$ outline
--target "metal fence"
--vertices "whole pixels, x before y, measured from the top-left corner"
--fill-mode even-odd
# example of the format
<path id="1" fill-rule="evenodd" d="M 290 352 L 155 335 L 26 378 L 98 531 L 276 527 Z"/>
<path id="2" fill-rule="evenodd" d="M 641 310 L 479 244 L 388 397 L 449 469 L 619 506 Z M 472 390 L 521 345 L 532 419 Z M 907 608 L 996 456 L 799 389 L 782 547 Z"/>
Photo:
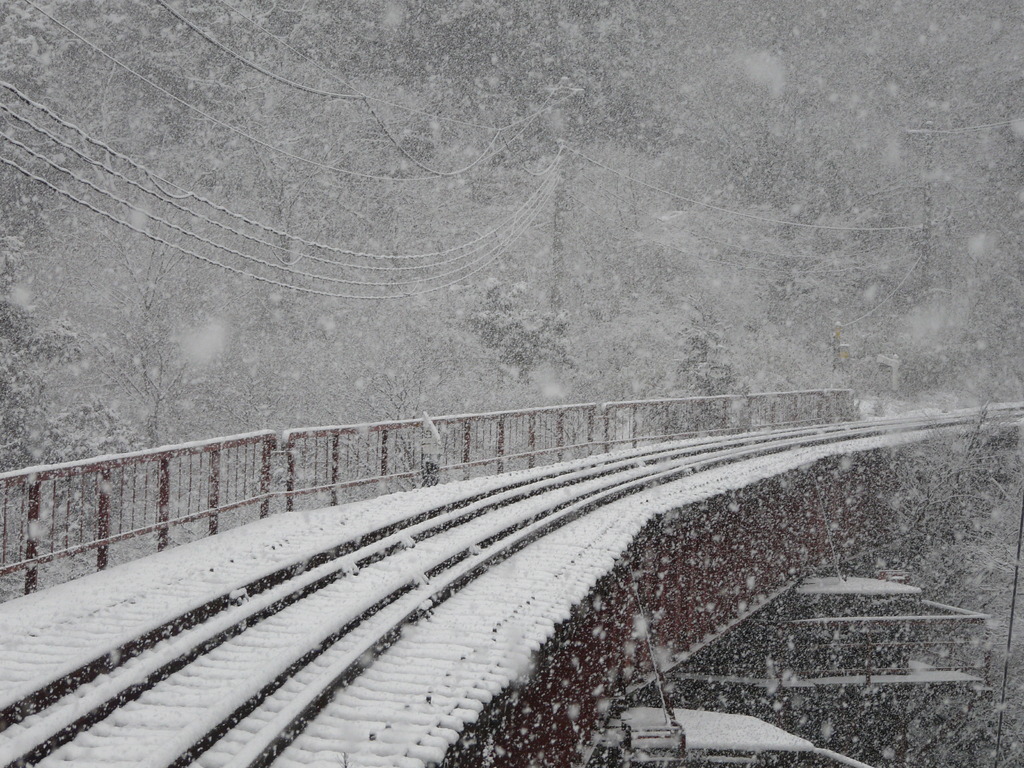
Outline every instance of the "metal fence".
<path id="1" fill-rule="evenodd" d="M 269 515 L 271 495 L 271 460 L 277 441 L 276 433 L 270 431 L 29 469 L 0 474 L 0 575 L 25 571 L 24 592 L 36 590 L 39 565 L 95 551 L 95 569 L 106 569 L 110 545 L 152 534 L 157 552 L 168 547 L 170 533 L 175 527 L 203 519 L 209 520 L 205 534 L 217 534 L 220 514 L 244 507 L 257 507 L 261 516 Z"/>
<path id="2" fill-rule="evenodd" d="M 702 435 L 722 434 L 766 427 L 852 420 L 856 414 L 851 390 L 820 390 L 584 404 L 433 418 L 436 439 L 421 419 L 386 422 L 357 426 L 322 427 L 285 431 L 282 442 L 287 459 L 286 509 L 293 509 L 296 497 L 314 495 L 320 503 L 338 503 L 344 492 L 367 486 L 383 486 L 388 492 L 417 486 L 425 453 L 436 449 L 438 469 L 441 479 L 457 479 L 524 468 L 646 443 Z"/>
<path id="3" fill-rule="evenodd" d="M 172 532 L 187 527 L 189 537 L 216 534 L 223 514 L 241 510 L 263 517 L 280 508 L 291 511 L 300 497 L 307 508 L 421 485 L 424 457 L 436 463 L 438 480 L 449 480 L 525 468 L 644 443 L 778 426 L 834 422 L 855 418 L 853 396 L 847 389 L 571 405 L 434 418 L 430 425 L 422 419 L 285 431 L 281 440 L 269 431 L 22 470 L 0 474 L 0 577 L 24 572 L 24 592 L 38 588 L 38 568 L 44 564 L 94 553 L 96 570 L 108 567 L 110 545 L 135 540 L 139 545 L 127 558 L 150 553 L 168 546 Z"/>

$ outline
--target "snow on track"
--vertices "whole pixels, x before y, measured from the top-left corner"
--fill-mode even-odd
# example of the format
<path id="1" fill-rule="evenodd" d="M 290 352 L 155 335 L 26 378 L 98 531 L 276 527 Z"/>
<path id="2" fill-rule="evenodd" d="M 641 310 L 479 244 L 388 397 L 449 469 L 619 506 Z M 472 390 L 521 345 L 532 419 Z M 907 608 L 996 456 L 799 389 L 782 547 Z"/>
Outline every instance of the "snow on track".
<path id="1" fill-rule="evenodd" d="M 353 756 L 351 765 L 373 765 L 378 758 L 390 765 L 421 765 L 435 759 L 490 698 L 529 667 L 529 656 L 607 570 L 650 516 L 833 454 L 893 445 L 922 438 L 923 433 L 904 433 L 794 450 L 704 472 L 597 510 L 530 545 L 438 606 L 431 616 L 405 629 L 400 640 L 346 689 L 283 756 L 285 764 L 320 760 L 323 744 L 306 741 L 349 734 L 329 749 Z M 398 587 L 416 582 L 404 595 L 361 623 L 330 650 L 297 673 L 197 761 L 204 768 L 241 764 L 296 707 L 305 688 L 325 685 L 322 678 L 371 649 L 385 627 L 423 603 L 437 585 L 422 576 L 447 557 L 552 504 L 551 493 L 456 527 L 444 536 L 426 539 L 300 601 L 211 651 L 53 754 L 43 765 L 71 759 L 76 765 L 167 765 L 206 731 L 347 621 Z M 74 664 L 67 659 L 98 654 L 206 600 L 340 542 L 438 506 L 508 484 L 509 475 L 400 494 L 348 506 L 272 518 L 0 606 L 0 706 Z M 75 693 L 62 716 L 66 721 L 111 690 L 137 679 L 237 615 L 230 612 L 165 642 L 158 652 L 135 659 Z M 11 747 L 32 741 L 32 717 L 0 734 L 0 764 L 22 753 Z M 544 476 L 553 467 L 514 474 L 521 478 Z M 272 589 L 249 602 L 263 604 L 274 598 Z M 565 500 L 584 490 L 586 483 L 563 493 Z M 593 464 L 593 459 L 562 464 L 562 468 Z M 349 751 L 359 742 L 365 753 Z M 400 705 L 401 716 L 387 708 Z"/>
<path id="2" fill-rule="evenodd" d="M 384 598 L 403 589 L 408 583 L 425 580 L 423 574 L 460 552 L 498 533 L 510 525 L 527 520 L 555 504 L 607 486 L 609 479 L 596 477 L 568 489 L 561 489 L 500 509 L 500 513 L 480 517 L 436 536 L 414 543 L 410 536 L 417 528 L 403 530 L 360 551 L 360 558 L 383 551 L 398 541 L 406 542 L 408 547 L 304 598 L 228 640 L 147 691 L 41 763 L 70 759 L 77 765 L 118 765 L 167 764 L 204 736 L 209 725 L 225 719 L 259 693 L 268 680 L 285 675 L 294 666 L 301 666 L 309 649 L 328 644 L 333 635 Z M 24 751 L 45 739 L 57 719 L 68 725 L 83 711 L 83 703 L 98 704 L 121 688 L 142 681 L 147 673 L 173 660 L 183 650 L 216 633 L 223 624 L 237 621 L 236 610 L 185 632 L 143 656 L 81 688 L 57 706 L 12 726 L 7 735 L 14 752 Z M 252 608 L 260 608 L 295 585 L 291 583 L 257 597 Z M 327 564 L 292 581 L 313 581 L 322 570 L 338 569 L 338 564 Z M 367 621 L 368 627 L 387 626 L 388 610 Z M 649 474 L 650 468 L 637 467 L 622 474 L 627 479 Z M 413 593 L 412 609 L 427 596 Z M 167 738 L 167 723 L 175 723 L 173 738 Z M 350 638 L 336 646 L 343 654 Z M 408 598 L 396 604 L 410 610 Z M 347 556 L 349 566 L 357 556 Z M 416 527 L 424 530 L 434 522 Z M 116 740 L 105 736 L 117 732 Z"/>
<path id="3" fill-rule="evenodd" d="M 390 524 L 397 523 L 433 508 L 501 488 L 513 480 L 524 481 L 543 478 L 554 472 L 593 466 L 598 459 L 588 458 L 556 465 L 407 492 L 338 507 L 273 516 L 199 541 L 0 604 L 0 711 L 47 684 L 218 597 L 239 592 L 250 583 L 277 570 L 305 563 L 311 556 Z M 681 441 L 673 446 L 698 448 L 717 442 L 721 439 Z M 642 453 L 644 449 L 618 451 L 610 457 L 624 459 Z"/>
<path id="4" fill-rule="evenodd" d="M 507 476 L 452 484 L 332 508 L 278 515 L 167 551 L 0 604 L 0 709 L 35 690 L 40 686 L 218 596 L 232 592 L 278 569 L 305 562 L 311 555 L 426 510 L 507 484 Z M 524 476 L 542 474 L 539 469 Z"/>
<path id="5" fill-rule="evenodd" d="M 531 544 L 526 549 L 494 567 L 437 608 L 430 617 L 406 629 L 401 639 L 378 659 L 368 671 L 338 693 L 332 702 L 279 757 L 275 766 L 337 766 L 343 754 L 349 766 L 396 766 L 418 768 L 441 761 L 447 748 L 498 692 L 528 673 L 532 653 L 552 636 L 557 626 L 611 568 L 644 524 L 657 515 L 802 466 L 826 456 L 890 446 L 922 438 L 919 433 L 856 440 L 747 460 L 694 475 L 602 507 Z M 258 754 L 258 738 L 228 757 L 227 751 L 215 748 L 197 761 L 198 768 L 242 768 Z"/>

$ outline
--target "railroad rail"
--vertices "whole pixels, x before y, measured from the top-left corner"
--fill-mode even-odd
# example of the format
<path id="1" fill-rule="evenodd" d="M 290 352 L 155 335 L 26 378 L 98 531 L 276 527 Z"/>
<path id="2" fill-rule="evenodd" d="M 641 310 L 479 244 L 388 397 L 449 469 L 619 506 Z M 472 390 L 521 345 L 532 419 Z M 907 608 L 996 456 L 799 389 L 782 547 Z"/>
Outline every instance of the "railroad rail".
<path id="1" fill-rule="evenodd" d="M 423 462 L 424 420 L 407 420 L 358 425 L 289 430 L 281 435 L 267 431 L 15 471 L 0 474 L 0 577 L 23 573 L 25 594 L 40 587 L 40 566 L 70 561 L 77 574 L 166 549 L 172 541 L 192 540 L 273 512 L 330 505 L 367 495 L 416 487 Z M 735 433 L 764 427 L 845 421 L 854 418 L 853 395 L 845 389 L 571 405 L 491 413 L 434 417 L 438 437 L 438 476 L 449 480 L 521 468 L 687 436 Z M 61 573 L 52 573 L 47 583 L 61 580 Z M 95 552 L 92 564 L 82 559 Z"/>
<path id="2" fill-rule="evenodd" d="M 289 564 L 226 575 L 232 589 L 215 593 L 168 588 L 164 605 L 113 605 L 108 615 L 92 617 L 91 626 L 43 628 L 31 640 L 41 653 L 9 659 L 20 678 L 0 691 L 0 765 L 54 765 L 71 759 L 76 765 L 265 766 L 286 752 L 337 695 L 363 677 L 399 638 L 492 568 L 565 527 L 616 500 L 745 458 L 875 436 L 919 433 L 965 423 L 965 417 L 950 417 L 782 430 L 769 434 L 727 436 L 623 451 L 615 455 L 581 460 L 498 482 L 493 487 L 354 534 L 324 534 L 324 546 L 312 552 L 309 541 Z M 448 739 L 458 732 L 448 727 L 439 738 Z M 1020 416 L 1019 411 L 994 412 L 990 415 Z"/>

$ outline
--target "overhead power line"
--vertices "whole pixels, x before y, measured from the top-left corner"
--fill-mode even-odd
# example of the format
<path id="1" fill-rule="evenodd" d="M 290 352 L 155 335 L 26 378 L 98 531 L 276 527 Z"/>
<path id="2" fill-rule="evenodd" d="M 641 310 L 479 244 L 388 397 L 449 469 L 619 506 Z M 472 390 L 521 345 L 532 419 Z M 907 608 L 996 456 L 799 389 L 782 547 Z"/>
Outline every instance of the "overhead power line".
<path id="1" fill-rule="evenodd" d="M 816 224 L 771 218 L 719 206 L 675 193 L 626 173 L 595 159 L 580 151 L 571 147 L 566 147 L 567 151 L 596 166 L 604 169 L 632 182 L 675 199 L 722 213 L 779 226 L 786 226 L 810 229 L 851 232 L 914 231 L 921 230 L 921 225 L 902 225 L 871 227 Z"/>
<path id="2" fill-rule="evenodd" d="M 351 87 L 347 82 L 332 71 L 327 69 L 306 53 L 292 45 L 284 38 L 274 33 L 246 14 L 224 0 L 213 0 L 219 5 L 241 18 L 258 30 L 293 52 L 336 81 L 350 88 L 368 101 L 392 107 L 412 114 L 416 114 L 433 120 L 453 123 L 470 127 L 498 131 L 513 127 L 517 120 L 504 126 L 496 127 L 492 125 L 470 121 L 405 105 L 376 96 Z"/>
<path id="3" fill-rule="evenodd" d="M 1024 118 L 1016 118 L 992 123 L 967 126 L 959 128 L 948 129 L 924 128 L 910 128 L 904 130 L 909 134 L 961 134 L 981 131 L 995 128 L 1011 126 L 1018 124 L 1024 126 Z"/>
<path id="4" fill-rule="evenodd" d="M 259 239 L 195 212 L 181 205 L 175 199 L 168 199 L 84 154 L 74 147 L 44 131 L 39 130 L 35 124 L 13 113 L 7 106 L 0 104 L 0 111 L 9 114 L 17 121 L 28 123 L 38 134 L 46 137 L 87 164 L 120 180 L 158 202 L 167 205 L 180 212 L 196 218 L 205 223 L 257 245 L 294 257 L 293 261 L 281 261 L 286 266 L 291 266 L 303 259 L 334 267 L 343 267 L 365 271 L 395 272 L 410 271 L 424 271 L 470 259 L 479 251 L 490 246 L 486 243 L 492 236 L 500 239 L 502 232 L 508 224 L 513 223 L 530 204 L 532 196 L 504 222 L 472 242 L 472 250 L 457 246 L 445 253 L 439 252 L 433 256 L 443 256 L 464 251 L 458 255 L 438 261 L 427 262 L 405 267 L 391 266 L 381 267 L 322 258 L 306 252 L 298 253 L 265 240 Z M 3 134 L 3 136 L 19 147 L 24 146 Z"/>
<path id="5" fill-rule="evenodd" d="M 662 241 L 653 237 L 639 229 L 628 226 L 620 222 L 616 222 L 605 215 L 597 211 L 582 200 L 570 193 L 572 199 L 595 216 L 615 228 L 653 244 L 682 254 L 688 257 L 711 264 L 720 265 L 743 271 L 767 272 L 777 274 L 792 274 L 792 270 L 782 268 L 738 263 L 726 260 L 707 257 L 687 250 L 675 244 Z M 616 232 L 615 234 L 625 240 L 629 238 Z"/>
<path id="6" fill-rule="evenodd" d="M 550 109 L 550 104 L 558 94 L 568 91 L 574 92 L 579 89 L 566 89 L 557 86 L 551 89 L 542 109 L 527 116 L 500 126 L 496 126 L 464 120 L 407 106 L 372 95 L 352 87 L 350 83 L 322 65 L 306 53 L 294 46 L 224 0 L 213 0 L 219 5 L 241 18 L 261 32 L 294 53 L 333 80 L 356 92 L 362 98 L 364 105 L 382 130 L 403 156 L 419 167 L 430 170 L 413 157 L 392 133 L 385 122 L 373 107 L 373 103 L 385 105 L 396 109 L 428 118 L 433 121 L 453 123 L 475 128 L 490 130 L 494 134 L 492 143 L 504 132 L 533 119 L 539 114 Z"/>
<path id="7" fill-rule="evenodd" d="M 795 259 L 824 262 L 827 257 L 795 253 L 784 253 L 765 250 L 747 245 L 722 240 L 687 228 L 672 226 L 670 231 L 689 235 L 697 239 L 746 254 L 754 254 L 789 260 Z M 600 194 L 627 204 L 632 203 L 598 183 L 583 172 L 578 175 L 589 182 Z M 619 226 L 652 242 L 679 250 L 677 246 L 665 242 L 647 234 L 638 228 L 629 227 L 620 223 Z M 810 271 L 816 274 L 855 271 L 864 271 L 863 267 L 850 267 L 848 268 L 817 268 Z M 739 268 L 759 269 L 769 271 L 792 273 L 792 268 L 772 268 L 747 266 L 723 261 L 716 262 Z M 843 255 L 847 257 L 863 255 L 873 251 L 865 250 Z M 612 224 L 611 220 L 587 206 L 588 210 Z M 702 258 L 693 254 L 695 258 Z"/>
<path id="8" fill-rule="evenodd" d="M 62 195 L 113 221 L 208 263 L 236 273 L 304 292 L 348 298 L 385 298 L 381 295 L 358 296 L 282 282 L 285 278 L 310 281 L 313 285 L 329 284 L 353 286 L 359 288 L 400 289 L 404 286 L 431 283 L 453 277 L 455 282 L 477 272 L 498 257 L 533 221 L 550 198 L 557 182 L 557 161 L 552 167 L 552 172 L 513 218 L 508 231 L 501 234 L 479 254 L 474 254 L 467 262 L 447 271 L 408 280 L 394 280 L 382 282 L 358 280 L 308 272 L 287 264 L 276 264 L 199 235 L 99 186 L 9 135 L 3 134 L 8 144 L 104 199 L 111 201 L 129 213 L 119 216 L 107 211 L 8 158 L 4 158 L 5 163 Z M 138 220 L 157 223 L 175 234 L 236 259 L 252 268 L 262 268 L 275 275 L 281 275 L 281 279 L 270 278 L 201 254 L 144 230 L 137 224 Z M 409 290 L 403 290 L 402 295 L 409 295 Z"/>
<path id="9" fill-rule="evenodd" d="M 385 271 L 420 270 L 454 262 L 468 257 L 491 237 L 500 236 L 501 231 L 518 215 L 518 210 L 509 217 L 477 237 L 447 249 L 420 254 L 373 254 L 311 242 L 269 227 L 191 194 L 171 196 L 154 183 L 155 189 L 149 189 L 137 181 L 127 177 L 108 165 L 89 156 L 31 120 L 14 112 L 10 107 L 0 104 L 0 109 L 66 151 L 70 152 L 92 166 L 116 178 L 165 204 L 229 233 L 293 258 L 305 258 L 325 264 L 339 265 L 338 260 L 324 259 L 306 251 L 296 254 L 291 247 L 284 247 L 237 230 L 180 204 L 180 200 L 190 198 L 201 201 L 214 210 L 274 235 L 287 238 L 304 246 L 328 251 L 346 256 L 380 260 L 398 261 L 442 258 L 463 252 L 462 256 L 455 256 L 446 260 L 408 267 L 375 267 L 345 262 L 349 266 L 370 271 Z M 153 181 L 154 175 L 148 169 L 91 137 L 76 126 L 65 121 L 49 109 L 30 100 L 15 87 L 0 81 L 0 86 L 16 95 L 22 103 L 35 107 L 61 126 L 73 132 L 87 143 L 123 161 Z"/>
<path id="10" fill-rule="evenodd" d="M 555 94 L 552 94 L 541 109 L 526 117 L 495 129 L 487 146 L 473 161 L 461 168 L 447 171 L 439 170 L 427 165 L 411 154 L 394 135 L 386 123 L 371 106 L 366 95 L 360 92 L 350 93 L 341 93 L 312 87 L 288 78 L 262 66 L 223 43 L 197 24 L 179 12 L 165 0 L 154 1 L 194 32 L 212 45 L 250 68 L 275 81 L 308 93 L 325 97 L 356 101 L 364 105 L 387 138 L 407 160 L 422 170 L 434 176 L 443 177 L 459 176 L 471 170 L 489 157 L 494 155 L 494 149 L 502 133 L 534 119 L 548 109 L 548 105 Z"/>
<path id="11" fill-rule="evenodd" d="M 361 101 L 365 97 L 359 93 L 342 93 L 311 87 L 285 77 L 263 67 L 224 44 L 179 12 L 164 0 L 153 0 L 159 5 L 197 34 L 222 51 L 252 69 L 274 80 L 293 88 L 312 94 L 337 99 Z"/>
<path id="12" fill-rule="evenodd" d="M 254 136 L 233 124 L 220 119 L 197 107 L 171 92 L 77 32 L 42 8 L 33 0 L 21 0 L 72 36 L 115 65 L 188 110 L 213 123 L 263 148 L 294 161 L 302 163 L 316 168 L 366 180 L 390 182 L 433 181 L 439 176 L 435 173 L 424 176 L 390 176 L 367 173 L 339 166 L 323 163 L 281 148 Z M 497 148 L 475 160 L 474 166 L 491 157 L 504 153 L 505 148 Z M 547 106 L 534 112 L 533 116 L 538 116 L 547 110 Z M 528 120 L 531 116 L 527 116 L 523 121 Z"/>
<path id="13" fill-rule="evenodd" d="M 131 223 L 123 220 L 58 187 L 15 162 L 0 156 L 0 163 L 7 165 L 49 188 L 56 193 L 73 201 L 109 220 L 141 235 L 152 241 L 242 277 L 253 279 L 266 284 L 301 293 L 333 298 L 360 300 L 390 300 L 430 294 L 453 286 L 475 275 L 491 264 L 498 256 L 484 262 L 452 281 L 425 289 L 398 293 L 391 295 L 363 295 L 349 294 L 291 285 L 218 262 L 197 252 L 140 229 Z"/>
<path id="14" fill-rule="evenodd" d="M 10 167 L 36 182 L 108 220 L 160 244 L 213 266 L 243 277 L 297 292 L 327 297 L 360 300 L 375 300 L 400 298 L 427 294 L 453 286 L 480 272 L 496 260 L 508 245 L 521 235 L 532 222 L 550 199 L 555 186 L 550 178 L 542 196 L 538 197 L 530 215 L 522 218 L 515 232 L 484 258 L 463 267 L 458 277 L 440 285 L 414 290 L 406 290 L 391 294 L 352 294 L 287 283 L 222 262 L 148 231 L 144 230 L 129 219 L 121 218 L 62 188 L 16 161 L 0 155 L 0 162 Z M 393 283 L 382 283 L 380 287 L 394 287 Z M 63 170 L 51 163 L 46 163 L 52 167 Z M 134 209 L 145 217 L 145 212 Z"/>
<path id="15" fill-rule="evenodd" d="M 841 325 L 845 327 L 852 325 L 866 318 L 871 315 L 894 298 L 900 291 L 923 260 L 924 254 L 922 253 L 917 258 L 901 280 L 889 294 L 868 311 L 851 320 L 842 322 Z"/>

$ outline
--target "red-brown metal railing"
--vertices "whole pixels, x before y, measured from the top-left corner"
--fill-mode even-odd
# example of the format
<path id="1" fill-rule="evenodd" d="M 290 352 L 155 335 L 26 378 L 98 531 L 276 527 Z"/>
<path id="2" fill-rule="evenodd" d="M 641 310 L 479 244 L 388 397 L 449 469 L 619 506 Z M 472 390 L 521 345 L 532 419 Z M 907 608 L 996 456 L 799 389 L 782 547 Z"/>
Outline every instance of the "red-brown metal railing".
<path id="1" fill-rule="evenodd" d="M 278 438 L 274 432 L 264 432 L 29 469 L 0 474 L 0 575 L 24 571 L 26 594 L 37 589 L 39 565 L 96 550 L 96 570 L 108 567 L 110 545 L 153 534 L 157 552 L 168 546 L 172 529 L 206 518 L 209 522 L 204 535 L 217 533 L 220 514 L 245 507 L 258 507 L 261 517 L 270 513 L 271 456 Z"/>
<path id="2" fill-rule="evenodd" d="M 438 417 L 431 419 L 440 436 L 439 474 L 446 479 L 466 478 L 492 471 L 502 472 L 651 442 L 742 431 L 764 427 L 836 422 L 855 418 L 853 396 L 849 390 L 808 391 L 581 404 L 489 413 Z M 422 443 L 428 436 L 423 418 L 355 426 L 322 427 L 287 431 L 281 441 L 288 458 L 286 509 L 293 509 L 296 497 L 316 495 L 321 503 L 338 503 L 340 492 L 380 485 L 390 491 L 417 486 L 423 459 Z"/>
<path id="3" fill-rule="evenodd" d="M 25 572 L 25 593 L 36 590 L 40 565 L 96 551 L 95 569 L 108 567 L 111 544 L 139 542 L 138 547 L 118 550 L 118 559 L 142 556 L 153 548 L 141 538 L 153 534 L 158 552 L 169 544 L 172 532 L 183 531 L 186 538 L 217 534 L 222 513 L 256 507 L 262 517 L 271 513 L 271 501 L 282 498 L 285 510 L 294 509 L 296 499 L 304 496 L 307 506 L 335 504 L 355 496 L 412 488 L 420 484 L 426 436 L 441 443 L 433 448 L 440 478 L 449 480 L 523 468 L 656 441 L 741 431 L 763 427 L 833 422 L 855 418 L 852 392 L 845 390 L 813 391 L 568 405 L 492 413 L 443 416 L 431 420 L 438 436 L 421 419 L 296 430 L 284 433 L 280 452 L 277 434 L 267 431 L 0 474 L 0 576 Z M 207 518 L 205 530 L 191 524 Z"/>

